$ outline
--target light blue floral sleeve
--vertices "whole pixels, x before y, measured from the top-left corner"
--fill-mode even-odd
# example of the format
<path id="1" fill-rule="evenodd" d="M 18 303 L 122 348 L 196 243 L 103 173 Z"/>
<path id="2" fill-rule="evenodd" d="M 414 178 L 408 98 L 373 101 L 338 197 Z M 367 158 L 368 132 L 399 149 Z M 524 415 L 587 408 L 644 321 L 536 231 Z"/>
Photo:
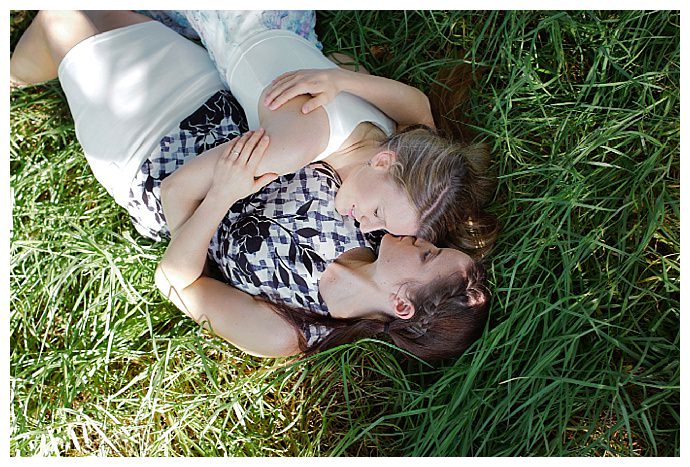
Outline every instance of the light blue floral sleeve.
<path id="1" fill-rule="evenodd" d="M 200 40 L 205 43 L 205 38 L 222 36 L 223 40 L 228 44 L 241 42 L 249 34 L 269 29 L 279 29 L 292 31 L 314 44 L 320 50 L 324 49 L 318 39 L 314 29 L 316 20 L 315 12 L 311 10 L 214 10 L 191 11 L 161 10 L 139 10 L 138 12 L 162 23 L 184 36 L 193 40 Z"/>

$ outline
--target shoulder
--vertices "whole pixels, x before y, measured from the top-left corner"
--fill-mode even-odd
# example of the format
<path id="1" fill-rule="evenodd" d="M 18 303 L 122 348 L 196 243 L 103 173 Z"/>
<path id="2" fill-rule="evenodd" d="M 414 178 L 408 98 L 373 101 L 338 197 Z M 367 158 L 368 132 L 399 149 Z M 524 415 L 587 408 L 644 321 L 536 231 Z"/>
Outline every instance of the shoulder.
<path id="1" fill-rule="evenodd" d="M 329 139 L 329 126 L 328 117 L 324 109 L 319 108 L 307 114 L 301 113 L 301 106 L 308 100 L 308 96 L 297 96 L 272 112 L 260 104 L 259 115 L 261 125 L 269 136 L 271 142 L 261 162 L 258 173 L 272 172 L 281 174 L 290 173 L 308 164 L 327 147 Z"/>
<path id="2" fill-rule="evenodd" d="M 380 144 L 387 139 L 390 135 L 374 123 L 368 121 L 364 121 L 359 123 L 347 138 L 343 142 L 337 152 L 347 152 L 353 148 L 360 145 L 364 142 L 369 142 L 373 141 Z M 393 127 L 391 134 L 396 130 Z"/>

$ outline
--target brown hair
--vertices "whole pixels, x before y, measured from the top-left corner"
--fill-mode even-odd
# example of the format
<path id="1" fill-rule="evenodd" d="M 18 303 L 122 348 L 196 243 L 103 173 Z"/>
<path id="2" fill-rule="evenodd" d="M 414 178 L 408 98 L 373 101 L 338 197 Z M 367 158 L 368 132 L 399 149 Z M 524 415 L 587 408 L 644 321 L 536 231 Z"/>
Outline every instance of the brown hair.
<path id="1" fill-rule="evenodd" d="M 308 310 L 296 309 L 283 304 L 272 304 L 273 308 L 298 330 L 300 350 L 309 355 L 361 339 L 385 334 L 399 347 L 426 361 L 444 360 L 457 357 L 482 335 L 488 316 L 489 297 L 485 271 L 481 264 L 475 262 L 464 271 L 429 283 L 416 286 L 408 291 L 408 299 L 414 304 L 415 312 L 411 319 L 394 318 L 387 322 L 376 319 L 361 318 L 357 319 L 338 319 L 322 316 Z M 311 325 L 326 327 L 329 331 L 326 337 L 311 347 L 308 346 L 302 330 Z"/>
<path id="2" fill-rule="evenodd" d="M 432 113 L 437 130 L 421 125 L 411 126 L 383 141 L 382 147 L 395 152 L 397 157 L 389 172 L 392 178 L 405 192 L 420 216 L 420 227 L 415 234 L 441 247 L 451 247 L 461 249 L 476 259 L 482 259 L 491 249 L 498 233 L 498 223 L 496 217 L 484 209 L 493 198 L 495 189 L 495 178 L 490 172 L 490 154 L 487 144 L 469 142 L 476 136 L 467 114 L 471 85 L 486 71 L 486 67 L 479 67 L 464 63 L 441 69 L 430 89 L 429 100 Z"/>
<path id="3" fill-rule="evenodd" d="M 415 126 L 395 134 L 383 143 L 386 148 L 396 153 L 397 157 L 389 172 L 394 181 L 405 191 L 420 216 L 420 226 L 416 235 L 440 246 L 459 248 L 476 258 L 481 258 L 492 248 L 498 229 L 496 217 L 485 211 L 484 207 L 491 201 L 494 191 L 494 179 L 488 174 L 489 154 L 487 146 L 483 143 L 475 144 L 458 143 L 440 136 L 433 130 L 424 126 Z"/>

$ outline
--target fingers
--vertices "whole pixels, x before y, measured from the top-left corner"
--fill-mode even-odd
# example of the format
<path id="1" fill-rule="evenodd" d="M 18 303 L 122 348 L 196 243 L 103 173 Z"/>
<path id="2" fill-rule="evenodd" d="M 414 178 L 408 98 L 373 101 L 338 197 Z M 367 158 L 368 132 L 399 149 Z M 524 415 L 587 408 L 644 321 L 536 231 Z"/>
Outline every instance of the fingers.
<path id="1" fill-rule="evenodd" d="M 275 98 L 278 96 L 289 86 L 293 79 L 295 74 L 294 72 L 290 72 L 282 75 L 272 81 L 270 88 L 268 92 L 264 98 L 264 105 L 270 108 Z"/>
<path id="2" fill-rule="evenodd" d="M 328 100 L 325 94 L 321 94 L 306 102 L 302 107 L 302 114 L 306 114 L 323 105 L 327 104 Z"/>
<path id="3" fill-rule="evenodd" d="M 237 160 L 239 164 L 247 164 L 250 160 L 256 158 L 253 156 L 262 156 L 267 144 L 259 145 L 260 142 L 266 140 L 263 129 L 259 129 L 259 130 L 252 132 L 244 144 L 240 154 Z M 244 134 L 246 135 L 250 132 Z"/>
<path id="4" fill-rule="evenodd" d="M 259 129 L 255 131 L 249 131 L 231 140 L 222 156 L 231 163 L 237 165 L 245 165 L 255 167 L 262 158 L 269 143 L 269 138 L 264 129 Z"/>
<path id="5" fill-rule="evenodd" d="M 267 135 L 263 135 L 258 142 L 250 158 L 247 162 L 246 166 L 251 172 L 255 174 L 258 167 L 265 154 L 267 148 L 269 144 L 269 138 Z"/>
<path id="6" fill-rule="evenodd" d="M 248 137 L 247 133 L 242 134 L 244 135 L 239 135 L 231 140 L 230 140 L 225 152 L 223 154 L 224 157 L 228 159 L 233 160 L 237 159 L 240 154 L 245 143 L 247 137 Z"/>
<path id="7" fill-rule="evenodd" d="M 294 72 L 288 72 L 281 75 L 275 79 L 271 82 L 271 90 L 273 90 L 282 85 L 293 80 L 293 79 L 297 77 L 297 71 L 292 71 Z"/>
<path id="8" fill-rule="evenodd" d="M 270 183 L 275 180 L 279 177 L 279 175 L 275 173 L 267 173 L 259 177 L 255 182 L 255 186 L 257 191 Z"/>
<path id="9" fill-rule="evenodd" d="M 297 74 L 298 70 L 294 70 L 294 71 L 287 72 L 280 75 L 273 80 L 271 84 L 274 86 L 278 84 L 280 82 L 290 78 Z"/>
<path id="10" fill-rule="evenodd" d="M 290 79 L 277 85 L 268 95 L 266 101 L 266 105 L 269 109 L 274 110 L 278 108 L 291 99 L 299 95 L 308 93 L 315 90 L 305 83 L 301 83 L 294 78 L 290 78 Z"/>
<path id="11" fill-rule="evenodd" d="M 285 73 L 276 78 L 271 84 L 270 88 L 264 99 L 264 105 L 270 109 L 275 110 L 290 100 L 297 96 L 307 94 L 315 95 L 323 93 L 326 89 L 322 70 L 299 70 L 291 72 Z"/>

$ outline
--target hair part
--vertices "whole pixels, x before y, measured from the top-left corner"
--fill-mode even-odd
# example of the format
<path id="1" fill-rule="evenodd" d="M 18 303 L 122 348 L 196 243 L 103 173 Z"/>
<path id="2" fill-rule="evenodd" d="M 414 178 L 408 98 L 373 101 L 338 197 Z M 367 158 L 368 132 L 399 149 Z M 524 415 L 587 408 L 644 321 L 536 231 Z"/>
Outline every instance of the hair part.
<path id="1" fill-rule="evenodd" d="M 384 141 L 383 146 L 396 153 L 396 161 L 390 166 L 389 174 L 397 185 L 405 192 L 419 215 L 419 227 L 416 235 L 438 245 L 461 249 L 477 259 L 481 258 L 489 252 L 495 241 L 499 225 L 495 217 L 484 209 L 494 197 L 495 180 L 489 173 L 490 158 L 488 148 L 484 143 L 471 144 L 457 143 L 440 136 L 433 130 L 424 126 L 414 126 L 394 135 Z"/>

